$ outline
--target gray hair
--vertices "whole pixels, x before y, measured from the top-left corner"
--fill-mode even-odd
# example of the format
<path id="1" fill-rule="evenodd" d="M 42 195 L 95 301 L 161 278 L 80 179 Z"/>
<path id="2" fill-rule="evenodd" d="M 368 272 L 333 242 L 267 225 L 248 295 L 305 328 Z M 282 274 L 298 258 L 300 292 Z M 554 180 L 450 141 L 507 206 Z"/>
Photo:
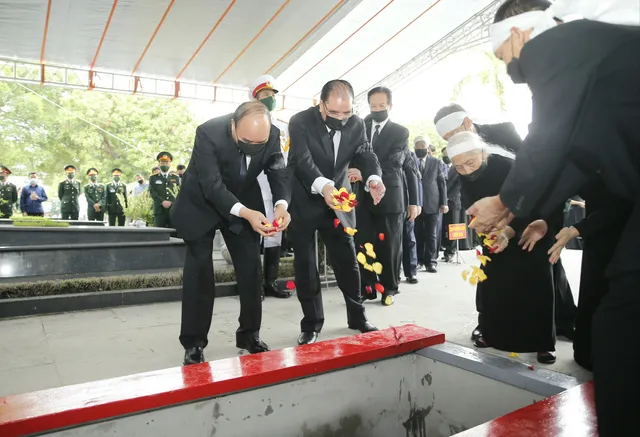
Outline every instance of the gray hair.
<path id="1" fill-rule="evenodd" d="M 268 109 L 264 104 L 259 101 L 253 101 L 245 102 L 239 105 L 234 112 L 232 118 L 236 125 L 243 119 L 247 117 L 255 114 L 262 115 L 270 122 L 270 113 Z"/>

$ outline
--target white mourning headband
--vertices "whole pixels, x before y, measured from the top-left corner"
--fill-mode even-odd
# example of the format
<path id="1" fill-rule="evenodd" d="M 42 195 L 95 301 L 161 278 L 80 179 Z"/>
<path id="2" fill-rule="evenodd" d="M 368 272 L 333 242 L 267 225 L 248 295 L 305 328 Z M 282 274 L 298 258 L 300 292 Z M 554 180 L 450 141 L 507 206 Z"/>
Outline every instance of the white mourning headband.
<path id="1" fill-rule="evenodd" d="M 471 151 L 485 149 L 485 143 L 478 135 L 472 132 L 465 131 L 456 134 L 451 137 L 447 145 L 446 149 L 448 157 L 452 159 L 456 156 Z"/>
<path id="2" fill-rule="evenodd" d="M 463 111 L 459 111 L 450 114 L 442 118 L 435 124 L 438 134 L 442 137 L 449 132 L 460 127 L 465 119 L 468 118 L 468 114 Z"/>

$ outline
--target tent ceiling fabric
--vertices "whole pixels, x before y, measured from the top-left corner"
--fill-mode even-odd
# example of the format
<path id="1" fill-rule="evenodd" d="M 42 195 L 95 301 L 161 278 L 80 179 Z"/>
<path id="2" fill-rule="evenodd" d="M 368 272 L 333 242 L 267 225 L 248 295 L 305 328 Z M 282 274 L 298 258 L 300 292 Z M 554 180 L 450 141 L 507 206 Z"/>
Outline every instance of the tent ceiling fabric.
<path id="1" fill-rule="evenodd" d="M 361 1 L 317 0 L 15 0 L 0 0 L 0 57 L 82 68 L 175 80 L 181 72 L 180 80 L 203 83 L 216 83 L 233 86 L 248 86 L 257 76 L 266 72 L 278 76 L 299 56 L 350 12 Z M 209 38 L 204 40 L 224 14 L 224 17 Z M 47 27 L 47 5 L 51 5 Z M 153 41 L 149 43 L 159 25 Z M 202 44 L 200 51 L 190 60 Z M 43 38 L 46 26 L 47 36 Z"/>
<path id="2" fill-rule="evenodd" d="M 260 74 L 269 73 L 276 77 L 281 93 L 306 99 L 317 98 L 322 85 L 329 79 L 342 78 L 350 81 L 358 94 L 388 75 L 495 0 L 19 0 L 0 0 L 0 57 L 97 70 L 188 82 L 246 87 Z"/>

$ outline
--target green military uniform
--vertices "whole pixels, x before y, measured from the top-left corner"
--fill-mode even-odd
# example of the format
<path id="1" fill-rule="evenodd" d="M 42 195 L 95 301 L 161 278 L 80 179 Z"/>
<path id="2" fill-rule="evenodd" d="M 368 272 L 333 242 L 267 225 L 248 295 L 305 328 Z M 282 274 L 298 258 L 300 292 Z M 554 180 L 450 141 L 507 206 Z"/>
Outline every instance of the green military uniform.
<path id="1" fill-rule="evenodd" d="M 94 168 L 90 168 L 87 173 L 91 180 L 91 182 L 84 186 L 85 198 L 87 202 L 87 216 L 89 221 L 104 221 L 104 214 L 106 203 L 106 188 L 104 184 L 100 184 L 96 182 L 97 176 L 99 174 L 98 170 Z M 97 211 L 93 205 L 99 204 L 99 208 Z"/>
<path id="2" fill-rule="evenodd" d="M 0 218 L 10 218 L 13 213 L 13 206 L 17 201 L 18 198 L 16 186 L 7 180 L 11 172 L 7 167 L 0 166 L 0 169 L 3 175 L 0 179 Z"/>
<path id="3" fill-rule="evenodd" d="M 168 152 L 162 152 L 156 156 L 161 168 L 161 172 L 150 177 L 149 184 L 149 191 L 153 201 L 154 223 L 154 227 L 173 228 L 171 221 L 170 214 L 170 207 L 166 208 L 161 204 L 165 201 L 174 202 L 175 200 L 174 192 L 177 192 L 180 182 L 180 176 L 168 173 L 168 165 L 172 160 L 172 155 Z"/>
<path id="4" fill-rule="evenodd" d="M 82 192 L 82 188 L 80 182 L 74 180 L 76 169 L 73 165 L 69 165 L 64 168 L 67 173 L 67 179 L 59 183 L 58 196 L 61 202 L 61 214 L 63 220 L 78 220 L 79 216 L 79 197 Z"/>
<path id="5" fill-rule="evenodd" d="M 119 180 L 122 171 L 117 168 L 112 170 L 113 181 L 106 185 L 106 206 L 109 217 L 109 226 L 116 226 L 116 218 L 117 220 L 118 226 L 124 226 L 125 220 L 125 216 L 123 206 L 117 196 L 118 193 L 124 196 L 125 203 L 124 207 L 128 207 L 127 190 L 126 185 Z"/>

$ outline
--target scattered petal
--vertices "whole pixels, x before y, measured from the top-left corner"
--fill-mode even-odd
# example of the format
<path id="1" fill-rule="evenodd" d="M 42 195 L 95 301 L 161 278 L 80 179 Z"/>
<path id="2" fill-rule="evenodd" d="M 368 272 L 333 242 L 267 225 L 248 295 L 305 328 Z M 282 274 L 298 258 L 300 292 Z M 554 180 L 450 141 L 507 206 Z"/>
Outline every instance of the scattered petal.
<path id="1" fill-rule="evenodd" d="M 469 281 L 471 285 L 476 285 L 478 281 L 478 278 L 475 276 L 471 276 L 471 279 L 470 277 Z"/>
<path id="2" fill-rule="evenodd" d="M 376 283 L 375 285 L 376 291 L 380 293 L 384 293 L 384 288 L 381 283 Z"/>
<path id="3" fill-rule="evenodd" d="M 491 261 L 491 258 L 487 257 L 489 256 L 481 255 L 481 254 L 477 256 L 477 259 L 481 262 L 482 266 L 486 266 L 486 263 Z"/>
<path id="4" fill-rule="evenodd" d="M 529 365 L 528 368 L 529 370 L 533 371 L 534 370 L 534 366 L 533 365 Z"/>
<path id="5" fill-rule="evenodd" d="M 364 246 L 365 250 L 368 252 L 372 252 L 374 248 L 373 244 L 369 243 L 365 243 Z"/>
<path id="6" fill-rule="evenodd" d="M 357 231 L 358 230 L 348 227 L 344 228 L 344 230 L 347 234 L 353 236 Z"/>
<path id="7" fill-rule="evenodd" d="M 369 271 L 373 272 L 374 270 L 373 266 L 371 264 L 365 263 L 363 266 L 364 269 Z"/>
<path id="8" fill-rule="evenodd" d="M 476 256 L 479 257 L 483 254 L 482 253 L 479 249 L 476 249 Z"/>
<path id="9" fill-rule="evenodd" d="M 364 253 L 360 252 L 357 255 L 357 260 L 360 264 L 365 265 L 366 263 L 366 257 Z"/>
<path id="10" fill-rule="evenodd" d="M 380 241 L 384 241 L 385 237 L 384 233 L 379 233 L 378 237 Z"/>
<path id="11" fill-rule="evenodd" d="M 462 277 L 464 281 L 468 281 L 467 280 L 469 274 L 469 271 L 468 270 L 464 270 L 463 272 L 462 270 Z"/>
<path id="12" fill-rule="evenodd" d="M 292 290 L 295 289 L 295 285 L 294 281 L 287 281 L 286 286 L 286 287 L 288 290 Z"/>
<path id="13" fill-rule="evenodd" d="M 337 219 L 334 219 L 334 228 L 338 228 L 338 227 L 340 224 L 341 223 L 339 219 L 335 218 Z"/>
<path id="14" fill-rule="evenodd" d="M 514 352 L 510 352 L 512 353 L 509 353 L 509 357 L 515 358 L 519 358 L 519 354 Z"/>
<path id="15" fill-rule="evenodd" d="M 388 294 L 385 298 L 385 300 L 384 304 L 387 306 L 389 306 L 393 304 L 394 303 L 394 299 L 393 296 L 389 295 Z"/>
<path id="16" fill-rule="evenodd" d="M 374 263 L 373 264 L 373 270 L 376 274 L 380 275 L 382 272 L 382 264 L 378 262 Z"/>
<path id="17" fill-rule="evenodd" d="M 371 294 L 372 292 L 372 287 L 368 285 L 365 288 L 365 290 L 367 294 Z"/>

